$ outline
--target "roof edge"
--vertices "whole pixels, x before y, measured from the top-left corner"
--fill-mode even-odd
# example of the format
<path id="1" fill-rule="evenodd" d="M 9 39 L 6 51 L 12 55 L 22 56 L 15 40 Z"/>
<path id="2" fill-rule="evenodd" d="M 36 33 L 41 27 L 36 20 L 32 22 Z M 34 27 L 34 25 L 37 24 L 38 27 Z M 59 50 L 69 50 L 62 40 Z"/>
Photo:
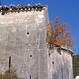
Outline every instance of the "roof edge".
<path id="1" fill-rule="evenodd" d="M 36 5 L 31 5 L 27 6 L 29 5 L 25 6 L 26 5 L 22 6 L 18 5 L 19 6 L 0 6 L 0 12 L 2 15 L 6 14 L 10 12 L 19 12 L 17 13 L 22 12 L 27 11 L 25 12 L 30 11 L 41 11 L 45 9 L 45 7 L 48 7 L 45 5 L 38 4 Z"/>

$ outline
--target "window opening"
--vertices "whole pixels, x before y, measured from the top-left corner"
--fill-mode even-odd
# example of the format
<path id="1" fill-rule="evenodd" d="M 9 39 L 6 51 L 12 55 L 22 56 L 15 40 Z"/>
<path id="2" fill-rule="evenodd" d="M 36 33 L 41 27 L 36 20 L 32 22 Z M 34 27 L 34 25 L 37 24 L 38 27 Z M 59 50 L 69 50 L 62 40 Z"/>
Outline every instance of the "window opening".
<path id="1" fill-rule="evenodd" d="M 32 55 L 29 56 L 32 57 Z"/>
<path id="2" fill-rule="evenodd" d="M 27 32 L 27 35 L 29 35 L 29 32 Z"/>
<path id="3" fill-rule="evenodd" d="M 30 78 L 31 79 L 31 75 Z"/>

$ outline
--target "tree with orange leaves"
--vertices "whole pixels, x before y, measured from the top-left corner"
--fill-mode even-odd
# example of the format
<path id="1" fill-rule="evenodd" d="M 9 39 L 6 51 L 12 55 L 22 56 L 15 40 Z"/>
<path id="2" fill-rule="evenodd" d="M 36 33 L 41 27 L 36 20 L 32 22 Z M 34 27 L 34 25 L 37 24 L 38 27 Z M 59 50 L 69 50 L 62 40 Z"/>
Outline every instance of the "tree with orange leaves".
<path id="1" fill-rule="evenodd" d="M 72 40 L 69 35 L 70 33 L 69 32 L 65 32 L 65 26 L 67 26 L 63 23 L 60 23 L 60 18 L 56 18 L 56 22 L 55 20 L 54 24 L 49 23 L 48 26 L 47 36 L 47 40 L 48 44 L 52 45 L 65 46 L 73 46 L 73 44 Z"/>

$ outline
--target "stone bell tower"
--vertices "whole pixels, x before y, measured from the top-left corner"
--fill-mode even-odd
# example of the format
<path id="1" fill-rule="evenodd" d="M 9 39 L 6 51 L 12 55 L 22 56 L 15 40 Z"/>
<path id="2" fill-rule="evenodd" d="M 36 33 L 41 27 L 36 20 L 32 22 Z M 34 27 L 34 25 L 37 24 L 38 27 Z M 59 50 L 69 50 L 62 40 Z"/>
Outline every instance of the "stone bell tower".
<path id="1" fill-rule="evenodd" d="M 10 55 L 11 57 L 11 66 L 15 68 L 17 70 L 18 76 L 24 79 L 48 79 L 48 70 L 47 59 L 47 55 L 46 38 L 46 34 L 48 22 L 47 7 L 45 6 L 39 5 L 36 5 L 32 6 L 20 6 L 14 7 L 16 6 L 6 7 L 1 7 L 0 10 L 0 57 L 0 69 L 2 69 L 2 71 L 8 69 L 8 59 Z"/>

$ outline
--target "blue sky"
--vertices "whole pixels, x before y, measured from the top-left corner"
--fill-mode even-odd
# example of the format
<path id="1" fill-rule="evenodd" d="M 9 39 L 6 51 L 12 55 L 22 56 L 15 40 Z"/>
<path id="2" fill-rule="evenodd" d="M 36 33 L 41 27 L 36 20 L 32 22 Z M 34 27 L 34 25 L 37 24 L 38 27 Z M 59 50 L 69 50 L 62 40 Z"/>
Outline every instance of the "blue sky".
<path id="1" fill-rule="evenodd" d="M 17 4 L 26 5 L 29 3 L 31 4 L 40 3 L 48 5 L 49 16 L 50 20 L 54 20 L 56 16 L 60 16 L 62 21 L 66 21 L 67 23 L 67 27 L 69 32 L 70 30 L 70 34 L 72 38 L 74 41 L 74 47 L 73 47 L 76 52 L 79 53 L 79 0 L 1 0 L 3 6 L 4 5 L 8 5 L 12 4 L 19 5 Z"/>

